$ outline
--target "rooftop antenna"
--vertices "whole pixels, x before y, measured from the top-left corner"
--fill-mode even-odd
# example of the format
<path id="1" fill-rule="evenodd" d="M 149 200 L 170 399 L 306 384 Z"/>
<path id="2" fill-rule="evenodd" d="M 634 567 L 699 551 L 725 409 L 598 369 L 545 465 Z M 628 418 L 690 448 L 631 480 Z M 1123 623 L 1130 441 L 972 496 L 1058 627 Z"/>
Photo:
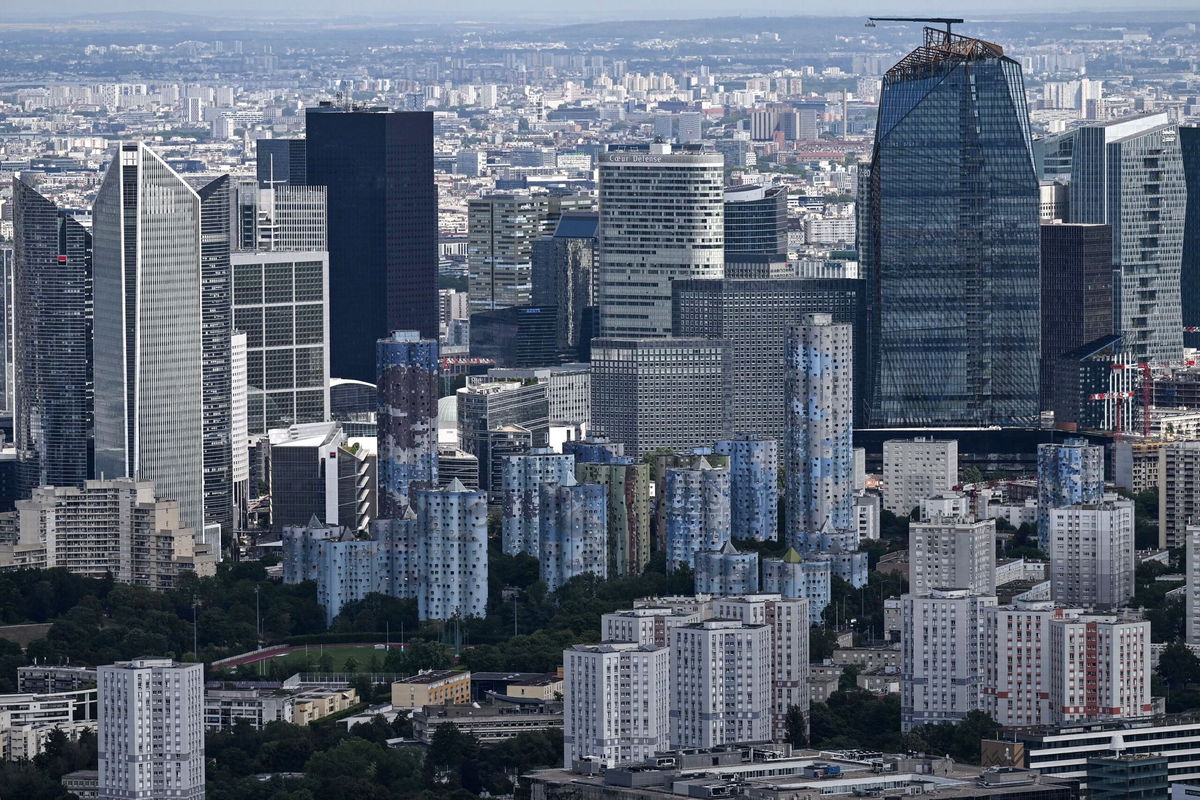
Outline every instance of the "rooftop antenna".
<path id="1" fill-rule="evenodd" d="M 952 32 L 951 28 L 952 24 L 961 24 L 965 21 L 960 18 L 946 18 L 942 17 L 932 18 L 906 17 L 869 17 L 869 22 L 865 25 L 872 28 L 876 27 L 875 23 L 881 21 L 915 22 L 941 24 L 945 25 L 945 32 L 948 37 Z"/>

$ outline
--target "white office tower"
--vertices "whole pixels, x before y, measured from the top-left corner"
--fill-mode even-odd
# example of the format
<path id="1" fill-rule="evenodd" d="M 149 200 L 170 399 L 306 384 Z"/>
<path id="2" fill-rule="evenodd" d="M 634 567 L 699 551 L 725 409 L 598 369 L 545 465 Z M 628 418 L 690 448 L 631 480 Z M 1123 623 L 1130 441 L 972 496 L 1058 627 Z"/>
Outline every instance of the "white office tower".
<path id="1" fill-rule="evenodd" d="M 1149 623 L 1134 616 L 1091 616 L 1077 609 L 1056 608 L 1052 602 L 1040 600 L 985 610 L 985 711 L 1003 726 L 1049 725 L 1144 716 L 1151 710 L 1149 679 L 1151 671 Z"/>
<path id="2" fill-rule="evenodd" d="M 670 650 L 662 646 L 629 642 L 607 642 L 596 645 L 577 645 L 563 652 L 564 767 L 570 769 L 582 759 L 599 759 L 608 767 L 642 762 L 656 753 L 670 749 Z"/>
<path id="3" fill-rule="evenodd" d="M 485 616 L 488 589 L 487 524 L 487 502 L 485 492 L 467 490 L 457 478 L 443 489 L 422 489 L 415 492 L 415 509 L 417 516 L 417 542 L 409 544 L 412 573 L 417 576 L 418 615 L 420 619 L 447 620 L 457 618 Z"/>
<path id="4" fill-rule="evenodd" d="M 996 596 L 973 595 L 968 589 L 934 589 L 925 595 L 906 594 L 901 597 L 901 633 L 902 655 L 901 688 L 901 728 L 904 733 L 923 724 L 960 721 L 969 711 L 983 708 L 984 666 L 984 624 L 985 610 L 996 605 Z"/>
<path id="5" fill-rule="evenodd" d="M 960 519 L 942 517 L 929 522 L 911 524 L 909 530 L 909 558 L 910 590 L 912 594 L 926 594 L 937 588 L 965 588 L 975 594 L 987 595 L 995 593 L 996 579 L 995 537 L 996 533 L 995 520 L 971 522 Z"/>
<path id="6" fill-rule="evenodd" d="M 163 658 L 145 658 L 98 667 L 98 797 L 104 800 L 203 800 L 205 793 L 205 768 L 203 707 L 204 695 L 203 665 L 198 663 L 179 663 Z"/>
<path id="7" fill-rule="evenodd" d="M 834 323 L 830 314 L 812 314 L 804 324 L 788 327 L 785 348 L 785 441 L 782 454 L 786 475 L 786 541 L 800 552 L 857 549 L 857 532 L 853 499 L 854 454 L 852 445 L 853 409 L 852 325 Z M 849 531 L 851 542 L 832 543 L 827 540 L 828 534 L 845 537 Z"/>
<path id="8" fill-rule="evenodd" d="M 1152 673 L 1150 623 L 1132 615 L 1112 616 L 1080 615 L 1076 617 L 1053 620 L 1049 626 L 1050 693 L 1052 721 L 1059 724 L 1100 719 L 1145 716 L 1152 714 L 1150 682 Z"/>
<path id="9" fill-rule="evenodd" d="M 524 552 L 537 557 L 539 552 L 540 528 L 539 489 L 545 483 L 568 485 L 575 483 L 575 455 L 557 453 L 548 448 L 535 448 L 526 453 L 501 457 L 501 482 L 503 502 L 502 519 L 502 551 L 510 556 Z"/>
<path id="10" fill-rule="evenodd" d="M 1134 594 L 1135 551 L 1134 505 L 1132 501 L 1118 500 L 1110 494 L 1103 503 L 1072 505 L 1050 510 L 1051 597 L 1057 604 L 1100 609 L 1123 608 Z"/>
<path id="11" fill-rule="evenodd" d="M 671 743 L 673 748 L 708 748 L 726 744 L 769 741 L 771 737 L 771 628 L 765 624 L 746 624 L 738 621 L 711 619 L 702 622 L 676 627 L 671 632 Z"/>
<path id="12" fill-rule="evenodd" d="M 906 516 L 919 506 L 921 500 L 950 491 L 958 483 L 958 453 L 957 440 L 935 440 L 924 438 L 888 440 L 883 443 L 883 507 L 895 515 Z"/>
<path id="13" fill-rule="evenodd" d="M 1185 636 L 1188 644 L 1200 644 L 1200 526 L 1188 526 L 1185 547 L 1185 562 L 1186 592 L 1185 605 L 1186 619 Z"/>
<path id="14" fill-rule="evenodd" d="M 771 632 L 771 730 L 773 742 L 787 741 L 787 715 L 793 707 L 803 712 L 807 720 L 809 708 L 809 603 L 803 598 L 784 598 L 777 594 L 755 594 L 746 596 L 714 599 L 713 609 L 715 618 L 738 620 L 747 624 L 767 624 Z"/>
<path id="15" fill-rule="evenodd" d="M 601 337 L 670 337 L 672 329 L 672 281 L 687 278 L 721 278 L 724 274 L 724 160 L 720 154 L 700 152 L 699 147 L 677 147 L 656 143 L 647 145 L 611 146 L 610 150 L 599 155 L 599 229 L 600 255 L 597 286 Z"/>
<path id="16" fill-rule="evenodd" d="M 542 484 L 539 488 L 539 513 L 540 519 L 538 555 L 541 579 L 549 591 L 557 589 L 573 577 L 589 573 L 601 579 L 608 578 L 607 492 L 604 486 L 593 484 L 576 484 L 573 477 L 567 482 Z"/>
<path id="17" fill-rule="evenodd" d="M 95 473 L 106 478 L 128 477 L 154 482 L 160 497 L 179 501 L 182 524 L 200 531 L 203 526 L 204 463 L 202 404 L 201 278 L 200 197 L 152 151 L 140 144 L 121 144 L 97 194 L 93 215 L 95 442 Z"/>
<path id="18" fill-rule="evenodd" d="M 714 468 L 702 456 L 694 468 L 674 468 L 666 470 L 664 496 L 659 502 L 665 506 L 665 543 L 667 567 L 672 570 L 682 567 L 694 568 L 696 554 L 702 551 L 720 551 L 731 537 L 730 474 L 727 468 Z"/>

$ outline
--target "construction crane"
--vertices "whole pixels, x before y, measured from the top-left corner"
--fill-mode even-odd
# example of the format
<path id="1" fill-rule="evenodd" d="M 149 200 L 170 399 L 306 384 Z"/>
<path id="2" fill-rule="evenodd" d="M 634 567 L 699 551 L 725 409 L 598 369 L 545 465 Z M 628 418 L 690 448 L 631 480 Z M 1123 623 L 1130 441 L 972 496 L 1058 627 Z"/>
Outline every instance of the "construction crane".
<path id="1" fill-rule="evenodd" d="M 907 17 L 869 17 L 869 22 L 864 26 L 869 27 L 876 27 L 875 23 L 881 21 L 911 22 L 932 23 L 945 25 L 945 32 L 948 36 L 952 33 L 951 28 L 952 24 L 961 24 L 965 21 L 960 18 L 947 18 L 943 17 L 931 18 Z"/>

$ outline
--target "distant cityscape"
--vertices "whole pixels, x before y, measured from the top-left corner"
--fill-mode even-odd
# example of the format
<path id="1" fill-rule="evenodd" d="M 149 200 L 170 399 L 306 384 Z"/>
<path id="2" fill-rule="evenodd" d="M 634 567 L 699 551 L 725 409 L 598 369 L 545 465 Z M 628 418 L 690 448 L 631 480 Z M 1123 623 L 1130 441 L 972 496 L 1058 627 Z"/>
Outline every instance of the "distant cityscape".
<path id="1" fill-rule="evenodd" d="M 798 799 L 833 796 L 1056 800 L 1189 797 L 1200 793 L 1200 21 L 1191 10 L 981 17 L 762 17 L 569 24 L 215 19 L 184 14 L 90 14 L 39 21 L 0 22 L 0 797 L 58 800 L 302 800 L 316 797 L 549 800 Z"/>

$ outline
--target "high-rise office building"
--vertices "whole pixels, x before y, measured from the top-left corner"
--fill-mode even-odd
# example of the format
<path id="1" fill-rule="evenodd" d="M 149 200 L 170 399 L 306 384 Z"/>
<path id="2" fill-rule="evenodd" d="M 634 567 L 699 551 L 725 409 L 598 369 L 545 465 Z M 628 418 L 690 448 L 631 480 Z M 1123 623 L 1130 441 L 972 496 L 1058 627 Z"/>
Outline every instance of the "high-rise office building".
<path id="1" fill-rule="evenodd" d="M 727 187 L 724 193 L 724 251 L 728 260 L 732 254 L 748 253 L 784 254 L 788 253 L 787 226 L 787 187 L 782 185 L 762 185 L 749 184 Z"/>
<path id="2" fill-rule="evenodd" d="M 805 559 L 792 547 L 780 558 L 762 558 L 762 591 L 779 594 L 788 599 L 803 598 L 807 601 L 811 625 L 820 624 L 831 597 L 831 561 L 822 559 Z"/>
<path id="3" fill-rule="evenodd" d="M 701 152 L 698 146 L 679 147 L 656 144 L 615 146 L 599 156 L 599 215 L 600 258 L 597 281 L 597 298 L 600 309 L 600 334 L 606 337 L 663 337 L 671 335 L 671 282 L 684 278 L 720 278 L 723 274 L 723 158 L 718 154 Z"/>
<path id="4" fill-rule="evenodd" d="M 784 396 L 784 352 L 787 326 L 803 324 L 812 313 L 831 313 L 833 322 L 853 326 L 854 416 L 856 425 L 864 423 L 870 364 L 867 337 L 864 283 L 856 279 L 728 279 L 720 280 L 676 280 L 673 285 L 673 331 L 675 336 L 721 338 L 731 340 L 732 388 L 732 426 L 736 433 L 753 433 L 782 442 L 785 431 Z"/>
<path id="5" fill-rule="evenodd" d="M 1104 447 L 1089 444 L 1083 439 L 1069 439 L 1061 443 L 1044 443 L 1038 445 L 1038 535 L 1041 546 L 1046 550 L 1050 542 L 1050 519 L 1052 509 L 1071 504 L 1092 504 L 1100 502 L 1104 493 Z"/>
<path id="6" fill-rule="evenodd" d="M 883 445 L 883 508 L 898 516 L 906 516 L 919 506 L 921 500 L 948 492 L 958 483 L 958 440 L 936 440 L 919 438 L 886 440 Z"/>
<path id="7" fill-rule="evenodd" d="M 302 138 L 266 139 L 260 138 L 255 141 L 256 153 L 256 174 L 258 185 L 266 189 L 284 185 L 299 186 L 307 184 L 306 149 L 307 141 Z"/>
<path id="8" fill-rule="evenodd" d="M 1082 127 L 1038 141 L 1037 154 L 1043 179 L 1067 177 L 1069 222 L 1108 224 L 1112 229 L 1116 331 L 1123 337 L 1123 349 L 1139 361 L 1177 361 L 1182 357 L 1183 337 L 1180 296 L 1186 190 L 1178 128 L 1164 111 Z"/>
<path id="9" fill-rule="evenodd" d="M 925 595 L 905 594 L 901 596 L 902 648 L 901 691 L 901 728 L 905 733 L 920 725 L 960 721 L 969 711 L 983 709 L 984 702 L 985 650 L 985 610 L 996 605 L 996 597 L 976 595 L 963 588 L 938 588 Z"/>
<path id="10" fill-rule="evenodd" d="M 533 245 L 542 233 L 549 206 L 548 197 L 525 194 L 496 194 L 470 200 L 468 204 L 468 239 L 467 254 L 470 306 L 472 312 L 487 311 L 530 305 L 533 291 Z"/>
<path id="11" fill-rule="evenodd" d="M 671 651 L 664 645 L 607 641 L 597 645 L 577 645 L 563 652 L 564 742 L 564 768 L 570 769 L 586 758 L 600 759 L 609 767 L 640 763 L 670 747 L 670 709 Z"/>
<path id="12" fill-rule="evenodd" d="M 785 402 L 786 428 L 783 459 L 786 477 L 786 541 L 801 552 L 828 549 L 820 543 L 822 534 L 857 530 L 853 511 L 852 376 L 851 326 L 833 323 L 831 315 L 817 314 L 809 317 L 805 324 L 788 327 L 785 349 Z"/>
<path id="13" fill-rule="evenodd" d="M 91 475 L 92 399 L 92 236 L 82 225 L 19 178 L 13 178 L 13 234 L 12 294 L 4 305 L 12 319 L 11 328 L 21 334 L 12 338 L 15 394 L 14 432 L 19 463 L 19 496 L 27 496 L 35 486 L 72 486 L 80 484 Z"/>
<path id="14" fill-rule="evenodd" d="M 219 525 L 226 534 L 232 534 L 234 510 L 232 467 L 232 429 L 231 338 L 233 334 L 232 279 L 230 258 L 231 240 L 231 188 L 229 176 L 225 175 L 195 187 L 201 203 L 201 288 L 204 497 L 204 521 L 206 525 Z"/>
<path id="15" fill-rule="evenodd" d="M 437 485 L 438 475 L 437 409 L 440 378 L 437 339 L 421 339 L 416 331 L 395 331 L 391 337 L 377 341 L 378 387 L 379 396 L 377 424 L 379 515 L 383 520 L 399 516 L 410 503 L 412 488 L 430 488 Z"/>
<path id="16" fill-rule="evenodd" d="M 575 477 L 581 483 L 602 485 L 605 489 L 607 499 L 608 553 L 609 577 L 620 577 L 639 574 L 645 570 L 650 558 L 650 546 L 649 465 L 635 462 L 630 458 L 619 457 L 607 462 L 584 460 L 576 450 Z M 564 453 L 569 452 L 564 445 Z"/>
<path id="17" fill-rule="evenodd" d="M 921 595 L 943 588 L 965 588 L 974 594 L 989 595 L 996 593 L 996 524 L 994 519 L 976 522 L 951 518 L 939 518 L 929 522 L 911 523 L 909 530 L 909 583 L 911 593 Z"/>
<path id="18" fill-rule="evenodd" d="M 1185 328 L 1184 343 L 1187 347 L 1200 347 L 1200 330 L 1188 332 L 1186 328 L 1200 328 L 1200 126 L 1180 126 L 1178 130 L 1180 149 L 1185 178 L 1186 206 L 1181 264 L 1181 277 L 1182 321 Z"/>
<path id="19" fill-rule="evenodd" d="M 1112 254 L 1112 229 L 1109 225 L 1053 222 L 1041 224 L 1041 410 L 1054 408 L 1054 396 L 1070 389 L 1055 383 L 1055 363 L 1061 356 L 1113 331 Z"/>
<path id="20" fill-rule="evenodd" d="M 97 676 L 99 718 L 98 733 L 98 797 L 104 800 L 160 800 L 165 797 L 186 800 L 203 800 L 205 792 L 204 693 L 203 663 L 177 663 L 167 658 L 142 658 L 98 667 Z"/>
<path id="21" fill-rule="evenodd" d="M 858 251 L 867 288 L 875 379 L 870 423 L 874 426 L 989 425 L 1034 420 L 1038 414 L 1039 190 L 1032 157 L 1028 114 L 1020 64 L 991 43 L 926 27 L 924 43 L 884 74 L 872 163 L 859 173 Z"/>
<path id="22" fill-rule="evenodd" d="M 665 510 L 665 547 L 668 570 L 683 567 L 694 568 L 696 554 L 702 551 L 719 551 L 730 539 L 730 474 L 728 468 L 714 468 L 702 456 L 694 467 L 667 469 L 665 477 L 665 493 L 660 502 Z"/>
<path id="23" fill-rule="evenodd" d="M 420 619 L 447 620 L 457 618 L 485 616 L 488 596 L 487 501 L 484 492 L 467 490 L 459 481 L 443 489 L 419 489 L 415 492 L 418 538 L 412 558 L 412 571 L 418 581 L 418 612 Z"/>
<path id="24" fill-rule="evenodd" d="M 257 250 L 232 253 L 234 327 L 246 335 L 247 422 L 249 434 L 260 435 L 273 428 L 324 421 L 330 418 L 329 375 L 329 317 L 326 296 L 328 257 L 325 251 L 269 251 Z"/>
<path id="25" fill-rule="evenodd" d="M 126 476 L 154 482 L 159 496 L 179 501 L 182 523 L 199 531 L 204 523 L 203 332 L 201 290 L 201 198 L 150 149 L 140 144 L 122 143 L 96 197 L 93 215 L 95 442 L 95 473 L 110 478 Z"/>
<path id="26" fill-rule="evenodd" d="M 589 343 L 595 334 L 593 327 L 595 312 L 598 212 L 570 212 L 562 215 L 551 235 L 540 238 L 533 245 L 532 304 L 539 307 L 554 306 L 557 310 L 557 346 L 559 351 L 569 351 L 582 361 L 590 351 Z"/>
<path id="27" fill-rule="evenodd" d="M 246 251 L 319 251 L 327 253 L 327 195 L 325 186 L 285 185 L 263 188 L 250 179 L 235 179 L 231 185 L 231 198 L 233 218 L 232 232 L 234 249 Z"/>
<path id="28" fill-rule="evenodd" d="M 433 121 L 431 112 L 392 112 L 380 109 L 344 109 L 325 103 L 306 112 L 306 164 L 308 184 L 327 187 L 330 266 L 329 300 L 331 373 L 336 377 L 372 381 L 375 375 L 374 342 L 394 330 L 418 330 L 423 338 L 438 337 L 437 285 L 437 192 L 433 174 Z"/>
<path id="29" fill-rule="evenodd" d="M 518 368 L 542 367 L 555 364 L 559 362 L 557 308 L 523 305 L 472 313 L 469 327 L 469 349 L 471 357 L 491 360 L 501 367 Z"/>
<path id="30" fill-rule="evenodd" d="M 671 741 L 675 748 L 705 748 L 745 742 L 765 742 L 771 740 L 772 661 L 771 628 L 767 624 L 713 619 L 671 629 L 670 655 L 672 700 L 670 705 Z"/>
<path id="31" fill-rule="evenodd" d="M 654 338 L 650 339 L 597 339 L 592 342 L 592 430 L 622 444 L 630 456 L 638 458 L 655 449 L 666 448 L 681 450 L 704 446 L 731 435 L 731 352 L 728 340 L 696 338 Z M 677 414 L 679 408 L 688 408 L 688 415 Z"/>
<path id="32" fill-rule="evenodd" d="M 1112 610 L 1125 607 L 1134 594 L 1135 547 L 1134 530 L 1134 507 L 1132 501 L 1117 500 L 1111 495 L 1102 502 L 1084 503 L 1056 507 L 1050 510 L 1048 552 L 1050 556 L 1051 598 L 1060 605 Z"/>
<path id="33" fill-rule="evenodd" d="M 305 526 L 314 517 L 328 525 L 340 525 L 355 531 L 365 532 L 375 514 L 375 457 L 363 449 L 350 446 L 346 433 L 338 421 L 295 425 L 282 429 L 273 429 L 268 432 L 270 467 L 270 492 L 272 500 L 272 530 L 277 533 L 289 526 Z"/>
<path id="34" fill-rule="evenodd" d="M 15 381 L 14 354 L 14 285 L 15 255 L 13 246 L 0 246 L 0 406 L 11 413 L 14 409 L 14 385 Z"/>
<path id="35" fill-rule="evenodd" d="M 755 551 L 739 552 L 731 542 L 726 542 L 719 550 L 697 552 L 694 556 L 694 589 L 696 593 L 720 597 L 750 594 L 759 592 L 759 554 Z"/>
<path id="36" fill-rule="evenodd" d="M 717 441 L 714 446 L 714 453 L 728 456 L 731 481 L 731 529 L 733 538 L 766 541 L 774 541 L 778 532 L 778 475 L 779 467 L 778 444 L 776 440 L 762 438 L 753 434 L 742 434 L 730 440 Z"/>
<path id="37" fill-rule="evenodd" d="M 809 604 L 805 599 L 783 597 L 777 594 L 755 594 L 750 596 L 718 598 L 713 601 L 714 618 L 739 620 L 747 624 L 767 624 L 770 629 L 771 653 L 771 725 L 772 741 L 779 742 L 788 740 L 787 717 L 793 708 L 808 716 L 809 706 Z"/>
<path id="38" fill-rule="evenodd" d="M 551 592 L 573 578 L 588 572 L 604 580 L 608 576 L 607 499 L 605 488 L 595 484 L 576 484 L 572 475 L 569 483 L 543 483 L 538 487 L 539 524 L 537 557 L 539 561 L 541 579 Z"/>
<path id="39" fill-rule="evenodd" d="M 545 484 L 570 485 L 575 483 L 575 459 L 572 455 L 555 453 L 550 448 L 536 448 L 526 453 L 505 456 L 501 459 L 502 529 L 502 550 L 507 554 L 527 553 L 536 557 L 539 553 L 541 537 L 540 530 L 541 520 L 540 487 Z"/>

